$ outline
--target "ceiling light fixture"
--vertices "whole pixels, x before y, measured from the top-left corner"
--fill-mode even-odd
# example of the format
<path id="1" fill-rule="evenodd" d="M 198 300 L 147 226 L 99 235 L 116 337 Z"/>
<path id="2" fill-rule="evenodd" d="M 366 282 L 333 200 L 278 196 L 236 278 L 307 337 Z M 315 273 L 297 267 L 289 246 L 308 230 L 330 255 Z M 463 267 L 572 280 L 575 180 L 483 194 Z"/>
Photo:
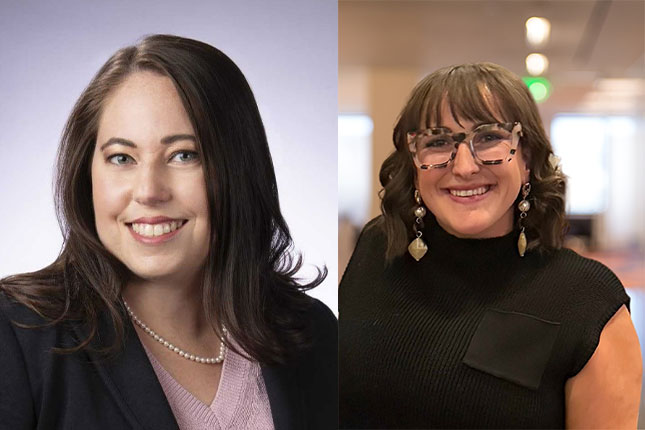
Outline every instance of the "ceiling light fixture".
<path id="1" fill-rule="evenodd" d="M 544 74 L 548 70 L 549 62 L 547 57 L 542 54 L 536 53 L 532 53 L 527 56 L 525 60 L 527 72 L 533 76 L 538 76 Z"/>
<path id="2" fill-rule="evenodd" d="M 546 18 L 538 17 L 531 17 L 525 22 L 526 30 L 526 39 L 530 46 L 537 48 L 544 46 L 548 42 L 550 34 L 550 22 Z"/>

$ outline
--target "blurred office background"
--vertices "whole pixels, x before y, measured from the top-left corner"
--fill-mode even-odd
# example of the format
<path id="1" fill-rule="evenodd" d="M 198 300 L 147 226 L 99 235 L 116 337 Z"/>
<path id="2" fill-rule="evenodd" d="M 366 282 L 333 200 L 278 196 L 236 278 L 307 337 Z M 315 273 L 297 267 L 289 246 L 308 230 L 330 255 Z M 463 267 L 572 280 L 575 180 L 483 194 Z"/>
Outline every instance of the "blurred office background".
<path id="1" fill-rule="evenodd" d="M 394 148 L 391 137 L 394 124 L 413 87 L 422 77 L 443 66 L 471 62 L 490 61 L 504 66 L 525 79 L 537 100 L 547 133 L 569 179 L 567 208 L 571 229 L 566 245 L 582 254 L 601 261 L 613 270 L 627 288 L 632 300 L 632 314 L 643 348 L 645 344 L 645 218 L 644 214 L 645 168 L 645 1 L 340 1 L 339 5 L 339 165 L 339 281 L 351 255 L 357 235 L 368 220 L 380 214 L 378 171 L 383 161 Z M 645 426 L 645 413 L 641 413 L 641 423 Z"/>

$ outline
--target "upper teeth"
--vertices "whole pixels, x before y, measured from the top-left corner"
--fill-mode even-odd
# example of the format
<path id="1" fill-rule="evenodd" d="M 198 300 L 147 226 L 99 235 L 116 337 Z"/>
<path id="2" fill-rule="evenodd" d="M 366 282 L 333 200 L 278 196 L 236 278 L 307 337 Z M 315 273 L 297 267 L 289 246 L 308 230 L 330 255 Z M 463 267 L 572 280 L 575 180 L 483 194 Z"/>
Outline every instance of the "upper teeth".
<path id="1" fill-rule="evenodd" d="M 143 236 L 152 237 L 157 236 L 174 231 L 182 225 L 183 221 L 173 221 L 169 223 L 151 224 L 138 223 L 133 223 L 132 227 L 135 232 Z"/>
<path id="2" fill-rule="evenodd" d="M 485 187 L 480 187 L 475 189 L 467 190 L 455 190 L 451 189 L 450 192 L 452 195 L 457 196 L 463 197 L 483 194 L 487 192 L 489 188 L 488 186 L 483 186 Z"/>

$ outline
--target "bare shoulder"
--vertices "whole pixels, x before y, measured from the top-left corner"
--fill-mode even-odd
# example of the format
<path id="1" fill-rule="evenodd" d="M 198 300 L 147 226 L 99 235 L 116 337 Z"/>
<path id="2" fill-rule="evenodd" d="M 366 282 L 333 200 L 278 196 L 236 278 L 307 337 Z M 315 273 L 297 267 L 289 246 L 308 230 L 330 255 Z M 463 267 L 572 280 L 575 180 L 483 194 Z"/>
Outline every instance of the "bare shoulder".
<path id="1" fill-rule="evenodd" d="M 606 324 L 602 331 L 597 348 L 583 369 L 575 376 L 568 380 L 565 387 L 566 405 L 566 428 L 636 428 L 640 399 L 642 370 L 640 346 L 628 309 L 623 305 Z"/>

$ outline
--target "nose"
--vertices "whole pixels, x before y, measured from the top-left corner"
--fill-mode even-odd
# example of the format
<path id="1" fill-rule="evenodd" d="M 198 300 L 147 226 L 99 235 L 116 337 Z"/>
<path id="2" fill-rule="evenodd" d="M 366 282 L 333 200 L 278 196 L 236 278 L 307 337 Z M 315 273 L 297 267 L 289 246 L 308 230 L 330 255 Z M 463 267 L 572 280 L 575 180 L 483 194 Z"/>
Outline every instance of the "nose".
<path id="1" fill-rule="evenodd" d="M 452 162 L 452 173 L 456 176 L 468 177 L 478 172 L 480 168 L 473 156 L 467 143 L 463 143 L 458 145 L 454 160 Z"/>
<path id="2" fill-rule="evenodd" d="M 133 198 L 137 203 L 148 206 L 158 205 L 171 199 L 170 189 L 167 185 L 167 180 L 163 171 L 163 167 L 157 166 L 152 163 L 146 166 L 141 166 L 138 173 L 134 179 L 133 190 Z"/>

